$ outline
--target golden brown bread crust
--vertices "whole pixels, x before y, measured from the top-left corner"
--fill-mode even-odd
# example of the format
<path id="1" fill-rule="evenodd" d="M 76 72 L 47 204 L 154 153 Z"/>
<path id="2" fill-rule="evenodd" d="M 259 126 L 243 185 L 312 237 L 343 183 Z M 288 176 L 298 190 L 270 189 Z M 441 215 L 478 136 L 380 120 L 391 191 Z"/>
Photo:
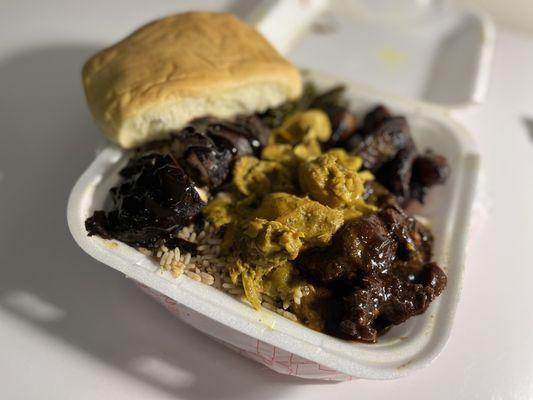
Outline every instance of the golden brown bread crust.
<path id="1" fill-rule="evenodd" d="M 232 15 L 224 13 L 191 12 L 167 17 L 145 25 L 120 42 L 96 54 L 83 67 L 83 81 L 87 99 L 92 112 L 100 127 L 110 139 L 126 147 L 132 147 L 161 136 L 164 132 L 178 128 L 202 113 L 225 117 L 235 113 L 259 111 L 300 95 L 301 91 L 301 81 L 298 69 L 288 62 L 253 28 Z M 235 96 L 247 96 L 240 101 Z"/>

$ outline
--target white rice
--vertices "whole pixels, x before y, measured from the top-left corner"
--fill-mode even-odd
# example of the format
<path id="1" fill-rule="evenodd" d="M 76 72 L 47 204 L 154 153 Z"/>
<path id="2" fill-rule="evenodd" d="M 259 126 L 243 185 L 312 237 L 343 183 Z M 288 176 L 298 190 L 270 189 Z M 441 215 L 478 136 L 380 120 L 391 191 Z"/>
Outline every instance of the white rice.
<path id="1" fill-rule="evenodd" d="M 186 240 L 197 245 L 197 252 L 195 256 L 185 250 L 177 248 L 170 250 L 166 246 L 162 246 L 152 251 L 145 248 L 137 249 L 144 254 L 152 256 L 158 261 L 161 269 L 169 271 L 177 278 L 184 275 L 194 280 L 224 291 L 229 294 L 237 297 L 249 304 L 245 297 L 243 288 L 232 283 L 225 259 L 220 256 L 220 250 L 221 238 L 217 236 L 216 231 L 212 226 L 206 223 L 203 229 L 199 229 L 192 224 L 185 227 L 177 233 L 176 237 Z M 264 294 L 262 300 L 262 307 L 277 313 L 293 321 L 297 321 L 297 317 L 288 310 L 292 304 L 300 304 L 302 298 L 306 293 L 298 287 L 292 299 L 276 299 Z"/>

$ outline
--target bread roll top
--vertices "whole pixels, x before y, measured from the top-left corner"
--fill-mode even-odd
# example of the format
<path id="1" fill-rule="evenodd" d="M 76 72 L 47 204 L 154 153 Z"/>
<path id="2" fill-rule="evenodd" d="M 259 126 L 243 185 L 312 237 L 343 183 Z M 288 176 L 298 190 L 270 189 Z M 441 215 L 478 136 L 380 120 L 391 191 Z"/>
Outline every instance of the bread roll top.
<path id="1" fill-rule="evenodd" d="M 90 109 L 99 126 L 109 139 L 126 148 L 136 147 L 148 141 L 163 138 L 172 130 L 180 129 L 193 119 L 205 116 L 228 118 L 240 114 L 260 112 L 301 95 L 301 79 L 298 69 L 282 57 L 259 32 L 233 15 L 225 13 L 191 12 L 167 17 L 145 25 L 120 42 L 100 52 L 87 61 L 83 69 L 83 84 Z"/>

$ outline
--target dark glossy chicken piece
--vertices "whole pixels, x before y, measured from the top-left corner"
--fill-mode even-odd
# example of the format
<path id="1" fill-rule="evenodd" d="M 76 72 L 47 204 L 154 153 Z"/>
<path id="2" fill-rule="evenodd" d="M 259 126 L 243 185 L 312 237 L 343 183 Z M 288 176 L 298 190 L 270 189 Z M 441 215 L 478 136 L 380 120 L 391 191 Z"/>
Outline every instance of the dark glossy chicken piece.
<path id="1" fill-rule="evenodd" d="M 329 140 L 322 145 L 323 151 L 334 147 L 345 147 L 345 142 L 355 133 L 357 126 L 357 117 L 348 108 L 332 104 L 328 106 L 324 109 L 328 116 L 331 124 L 332 132 Z"/>
<path id="2" fill-rule="evenodd" d="M 396 205 L 386 205 L 378 215 L 393 236 L 398 245 L 395 262 L 396 267 L 409 268 L 409 270 L 413 270 L 428 262 L 432 255 L 433 237 L 430 230 L 419 222 L 413 217 L 406 214 L 402 208 Z"/>
<path id="3" fill-rule="evenodd" d="M 257 116 L 253 115 L 251 116 L 240 116 L 231 121 L 225 121 L 213 119 L 208 119 L 210 122 L 206 129 L 206 134 L 216 141 L 217 138 L 226 139 L 236 150 L 234 153 L 238 156 L 248 155 L 252 154 L 256 155 L 260 155 L 262 148 L 266 145 L 268 140 L 269 130 L 261 121 Z"/>
<path id="4" fill-rule="evenodd" d="M 395 195 L 400 203 L 405 204 L 412 198 L 422 202 L 429 188 L 434 185 L 443 183 L 449 175 L 449 167 L 445 158 L 430 152 L 423 155 L 418 154 L 406 120 L 402 117 L 391 116 L 389 110 L 382 106 L 377 106 L 364 117 L 362 125 L 346 142 L 344 147 L 363 158 L 364 166 L 375 174 L 377 180 Z"/>
<path id="5" fill-rule="evenodd" d="M 181 167 L 169 155 L 150 154 L 142 157 L 131 159 L 125 168 L 120 171 L 122 179 L 121 184 L 111 190 L 114 206 L 110 212 L 96 211 L 86 222 L 86 228 L 90 235 L 98 235 L 107 239 L 113 238 L 133 246 L 139 247 L 154 248 L 162 244 L 185 225 L 189 223 L 199 214 L 201 209 L 205 204 L 200 198 L 195 186 Z"/>
<path id="6" fill-rule="evenodd" d="M 228 147 L 217 146 L 213 140 L 202 132 L 203 126 L 199 123 L 190 126 L 174 134 L 171 142 L 170 151 L 172 155 L 180 164 L 188 175 L 200 186 L 206 186 L 210 188 L 217 187 L 225 181 L 230 172 L 230 168 L 233 158 L 232 152 Z"/>
<path id="7" fill-rule="evenodd" d="M 356 219 L 345 224 L 335 235 L 330 246 L 312 249 L 302 254 L 296 261 L 297 265 L 303 273 L 307 275 L 316 282 L 327 285 L 342 281 L 352 281 L 361 276 L 387 270 L 395 258 L 397 244 L 384 223 L 378 216 L 374 215 Z"/>
<path id="8" fill-rule="evenodd" d="M 375 132 L 381 124 L 384 121 L 392 116 L 391 112 L 386 107 L 382 105 L 378 105 L 365 115 L 363 119 L 362 124 L 358 132 L 364 137 Z"/>
<path id="9" fill-rule="evenodd" d="M 374 132 L 365 137 L 351 152 L 356 155 L 360 156 L 363 160 L 363 166 L 375 173 L 387 163 L 393 160 L 400 150 L 416 148 L 412 140 L 407 122 L 404 117 L 392 117 L 383 121 Z"/>
<path id="10" fill-rule="evenodd" d="M 399 202 L 403 202 L 411 197 L 411 189 L 410 185 L 412 173 L 412 167 L 416 154 L 414 147 L 409 147 L 400 150 L 393 159 L 381 167 L 376 173 L 376 179 L 384 184 L 390 192 L 394 194 Z"/>
<path id="11" fill-rule="evenodd" d="M 425 154 L 417 156 L 414 160 L 412 168 L 412 172 L 410 184 L 411 193 L 411 197 L 423 203 L 426 194 L 431 187 L 438 184 L 444 184 L 450 173 L 450 168 L 446 158 L 427 150 Z"/>
<path id="12" fill-rule="evenodd" d="M 430 263 L 421 267 L 420 273 L 414 277 L 412 281 L 390 274 L 373 275 L 363 278 L 359 287 L 349 294 L 343 297 L 343 304 L 344 312 L 339 322 L 337 334 L 344 337 L 369 342 L 375 342 L 381 330 L 391 325 L 398 325 L 413 316 L 421 314 L 426 311 L 429 305 L 444 289 L 447 279 L 443 271 L 434 263 Z"/>
<path id="13" fill-rule="evenodd" d="M 238 117 L 231 121 L 221 120 L 209 117 L 195 120 L 187 127 L 173 134 L 169 142 L 170 152 L 175 159 L 179 161 L 185 170 L 197 184 L 213 189 L 224 183 L 228 177 L 235 159 L 245 155 L 258 154 L 266 143 L 269 131 L 256 116 L 252 116 Z"/>
<path id="14" fill-rule="evenodd" d="M 218 148 L 224 148 L 230 150 L 233 157 L 240 157 L 246 155 L 250 155 L 254 154 L 254 150 L 248 139 L 231 129 L 221 124 L 217 124 L 209 128 L 208 136 L 214 141 Z"/>
<path id="15" fill-rule="evenodd" d="M 300 255 L 296 260 L 296 265 L 302 273 L 317 284 L 331 289 L 331 295 L 326 304 L 326 330 L 331 333 L 340 337 L 370 342 L 375 342 L 380 332 L 390 325 L 401 323 L 410 317 L 424 312 L 432 300 L 441 293 L 446 284 L 446 275 L 435 263 L 430 263 L 433 239 L 429 230 L 415 219 L 407 215 L 394 199 L 386 195 L 387 191 L 377 183 L 371 188 L 382 208 L 379 212 L 347 222 L 334 236 L 330 246 L 312 249 Z"/>
<path id="16" fill-rule="evenodd" d="M 206 147 L 192 147 L 187 150 L 184 157 L 179 160 L 189 175 L 198 185 L 210 188 L 215 188 L 222 184 L 229 175 L 231 163 L 233 158 L 230 151 L 226 149 L 214 149 Z"/>

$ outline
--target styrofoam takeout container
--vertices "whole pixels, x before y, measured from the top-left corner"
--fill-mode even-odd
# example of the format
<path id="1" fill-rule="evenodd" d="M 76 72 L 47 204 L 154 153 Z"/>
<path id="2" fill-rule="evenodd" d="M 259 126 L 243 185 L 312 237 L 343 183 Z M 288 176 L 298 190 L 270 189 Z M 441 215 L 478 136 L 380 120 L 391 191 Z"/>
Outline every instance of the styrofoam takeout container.
<path id="1" fill-rule="evenodd" d="M 361 114 L 377 103 L 384 103 L 396 113 L 406 115 L 411 126 L 414 139 L 420 150 L 431 148 L 446 156 L 453 171 L 445 185 L 436 187 L 431 192 L 424 207 L 415 211 L 429 219 L 435 236 L 435 259 L 448 273 L 448 285 L 444 292 L 430 307 L 427 312 L 393 328 L 372 345 L 340 340 L 314 331 L 267 310 L 256 311 L 249 306 L 221 291 L 183 276 L 176 279 L 169 273 L 160 273 L 158 263 L 123 243 L 88 236 L 83 222 L 94 210 L 102 208 L 108 195 L 108 191 L 118 180 L 117 173 L 126 161 L 128 153 L 114 146 L 105 148 L 77 181 L 70 195 L 68 206 L 68 224 L 74 239 L 92 257 L 137 281 L 142 289 L 152 295 L 172 312 L 187 323 L 245 355 L 279 372 L 306 378 L 341 380 L 356 378 L 379 379 L 391 379 L 403 376 L 430 363 L 441 351 L 450 333 L 460 293 L 464 266 L 464 259 L 470 212 L 475 190 L 479 157 L 474 143 L 469 134 L 440 108 L 381 94 L 359 86 L 348 86 L 348 94 L 354 111 Z M 321 86 L 327 87 L 340 81 L 333 78 L 315 74 L 309 77 Z"/>
<path id="2" fill-rule="evenodd" d="M 489 75 L 495 40 L 495 30 L 491 19 L 487 14 L 473 8 L 463 8 L 451 5 L 449 0 L 262 0 L 248 17 L 248 21 L 254 24 L 282 54 L 301 67 L 334 74 L 349 81 L 362 83 L 382 91 L 452 109 L 460 109 L 484 102 L 489 82 Z"/>

